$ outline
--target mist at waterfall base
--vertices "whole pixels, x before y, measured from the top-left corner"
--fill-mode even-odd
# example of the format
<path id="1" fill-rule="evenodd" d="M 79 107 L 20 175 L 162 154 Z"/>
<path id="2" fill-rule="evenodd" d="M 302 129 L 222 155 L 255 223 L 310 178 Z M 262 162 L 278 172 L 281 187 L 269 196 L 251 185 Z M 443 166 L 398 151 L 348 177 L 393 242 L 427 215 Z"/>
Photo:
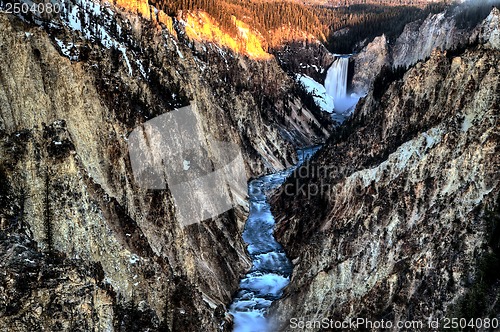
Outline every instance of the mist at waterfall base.
<path id="1" fill-rule="evenodd" d="M 356 105 L 360 98 L 360 97 L 355 94 L 347 95 L 347 82 L 348 76 L 349 56 L 339 56 L 332 64 L 328 70 L 325 82 L 326 93 L 332 97 L 333 97 L 335 111 L 339 113 L 345 113 L 351 110 Z"/>
<path id="2" fill-rule="evenodd" d="M 320 147 L 316 147 L 297 151 L 299 158 L 297 165 L 284 171 L 260 177 L 249 182 L 249 214 L 243 234 L 243 239 L 248 245 L 248 251 L 252 260 L 252 268 L 240 282 L 240 287 L 228 311 L 234 316 L 234 332 L 270 332 L 274 331 L 272 324 L 266 316 L 267 312 L 273 301 L 279 299 L 282 295 L 283 289 L 288 285 L 293 266 L 281 246 L 274 237 L 273 232 L 275 223 L 266 194 L 271 190 L 279 187 L 295 168 L 315 153 Z"/>

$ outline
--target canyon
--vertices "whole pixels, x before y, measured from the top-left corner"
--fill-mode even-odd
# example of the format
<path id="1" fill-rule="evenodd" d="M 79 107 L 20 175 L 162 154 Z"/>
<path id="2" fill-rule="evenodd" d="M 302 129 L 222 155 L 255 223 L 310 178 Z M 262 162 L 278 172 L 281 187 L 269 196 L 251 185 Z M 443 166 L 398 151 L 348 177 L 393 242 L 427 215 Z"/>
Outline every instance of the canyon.
<path id="1" fill-rule="evenodd" d="M 268 330 L 289 331 L 291 318 L 315 320 L 357 317 L 398 320 L 442 318 L 464 307 L 464 299 L 474 299 L 478 276 L 488 257 L 497 257 L 497 229 L 487 216 L 498 212 L 499 86 L 500 12 L 496 8 L 476 26 L 459 29 L 453 17 L 440 13 L 407 25 L 393 45 L 380 35 L 358 53 L 347 57 L 332 54 L 312 35 L 284 26 L 276 39 L 292 36 L 278 47 L 268 48 L 262 35 L 246 21 L 232 18 L 237 35 L 227 33 L 207 12 L 195 11 L 169 15 L 146 1 L 97 2 L 80 0 L 64 0 L 60 15 L 24 14 L 0 14 L 0 309 L 0 331 L 234 331 L 245 331 L 241 317 L 256 316 Z M 156 164 L 204 175 L 216 169 L 227 156 L 214 142 L 229 142 L 243 161 L 242 170 L 251 192 L 234 194 L 235 207 L 209 219 L 184 222 L 180 217 L 172 182 L 156 187 L 142 186 L 133 167 Z M 146 136 L 148 122 L 189 109 L 200 137 L 185 131 L 173 145 L 181 147 L 183 140 L 200 140 L 207 149 L 197 156 L 193 148 L 174 156 Z M 498 314 L 496 278 L 486 285 L 491 305 L 477 310 Z M 353 92 L 362 97 L 355 108 L 333 105 Z M 303 148 L 322 145 L 313 157 L 303 157 Z M 131 147 L 138 141 L 144 150 L 134 160 Z M 207 197 L 199 196 L 200 204 L 213 204 Z"/>
<path id="2" fill-rule="evenodd" d="M 17 17 L 0 14 L 1 37 L 0 72 L 1 201 L 2 259 L 0 321 L 1 331 L 66 330 L 132 331 L 163 330 L 172 331 L 231 330 L 231 320 L 226 308 L 238 286 L 239 279 L 250 266 L 241 235 L 248 208 L 245 202 L 215 218 L 184 227 L 177 219 L 172 194 L 167 191 L 144 189 L 136 184 L 128 154 L 128 135 L 142 123 L 170 111 L 190 105 L 204 132 L 217 140 L 232 142 L 242 150 L 246 177 L 284 169 L 296 162 L 295 148 L 321 143 L 327 137 L 330 124 L 305 106 L 297 95 L 297 87 L 273 59 L 260 61 L 215 44 L 191 37 L 181 21 L 160 15 L 147 18 L 154 10 L 139 4 L 128 3 L 110 7 L 91 2 L 68 2 L 61 16 L 48 21 L 33 16 Z M 212 151 L 211 160 L 221 157 Z"/>
<path id="3" fill-rule="evenodd" d="M 281 300 L 275 303 L 271 311 L 280 331 L 293 331 L 293 322 L 320 322 L 324 319 L 341 322 L 362 317 L 368 320 L 393 322 L 442 320 L 447 317 L 498 317 L 498 272 L 494 257 L 498 254 L 498 197 L 500 192 L 499 163 L 499 50 L 497 42 L 498 23 L 494 29 L 480 28 L 482 32 L 490 30 L 490 35 L 481 35 L 479 43 L 456 52 L 433 50 L 427 60 L 419 61 L 407 71 L 380 85 L 376 85 L 358 105 L 352 117 L 334 132 L 322 149 L 283 184 L 288 189 L 275 194 L 271 203 L 277 224 L 275 235 L 294 264 L 293 274 Z M 489 28 L 491 22 L 498 22 L 499 12 L 495 8 L 482 25 Z M 311 325 L 303 331 L 318 331 L 318 326 Z M 496 217 L 491 217 L 491 211 L 497 211 Z M 395 324 L 390 330 L 399 331 Z"/>

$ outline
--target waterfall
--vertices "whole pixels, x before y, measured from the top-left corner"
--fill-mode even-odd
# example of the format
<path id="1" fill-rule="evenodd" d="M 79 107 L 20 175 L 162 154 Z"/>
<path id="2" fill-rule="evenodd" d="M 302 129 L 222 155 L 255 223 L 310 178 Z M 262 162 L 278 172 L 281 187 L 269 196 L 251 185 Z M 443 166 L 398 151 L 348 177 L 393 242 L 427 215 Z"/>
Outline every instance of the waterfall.
<path id="1" fill-rule="evenodd" d="M 337 55 L 337 57 L 328 70 L 325 82 L 325 90 L 328 95 L 333 98 L 334 106 L 335 104 L 333 119 L 339 122 L 343 122 L 347 116 L 351 114 L 360 97 L 354 93 L 348 96 L 347 93 L 347 84 L 349 60 L 350 55 Z"/>
<path id="2" fill-rule="evenodd" d="M 340 57 L 334 61 L 330 68 L 328 70 L 327 75 L 325 81 L 325 86 L 327 94 L 333 97 L 334 100 L 339 99 L 346 98 L 348 69 L 349 59 L 348 57 Z"/>

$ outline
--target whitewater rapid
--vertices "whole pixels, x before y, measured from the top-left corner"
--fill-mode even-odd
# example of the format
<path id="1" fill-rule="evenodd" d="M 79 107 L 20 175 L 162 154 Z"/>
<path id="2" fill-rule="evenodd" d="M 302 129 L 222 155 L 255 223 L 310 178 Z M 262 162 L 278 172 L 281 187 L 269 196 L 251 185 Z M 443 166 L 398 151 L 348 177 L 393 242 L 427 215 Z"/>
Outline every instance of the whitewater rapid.
<path id="1" fill-rule="evenodd" d="M 266 175 L 251 181 L 248 188 L 249 196 L 249 213 L 243 234 L 243 239 L 248 245 L 248 251 L 252 261 L 252 268 L 240 282 L 240 288 L 233 300 L 229 310 L 234 318 L 234 332 L 261 332 L 272 331 L 270 324 L 266 316 L 267 312 L 273 301 L 279 299 L 282 295 L 283 289 L 288 285 L 293 268 L 281 245 L 277 242 L 273 235 L 273 231 L 275 223 L 266 194 L 271 190 L 279 187 L 295 168 L 301 164 L 316 152 L 320 147 L 314 147 L 298 151 L 298 164 L 284 171 Z"/>

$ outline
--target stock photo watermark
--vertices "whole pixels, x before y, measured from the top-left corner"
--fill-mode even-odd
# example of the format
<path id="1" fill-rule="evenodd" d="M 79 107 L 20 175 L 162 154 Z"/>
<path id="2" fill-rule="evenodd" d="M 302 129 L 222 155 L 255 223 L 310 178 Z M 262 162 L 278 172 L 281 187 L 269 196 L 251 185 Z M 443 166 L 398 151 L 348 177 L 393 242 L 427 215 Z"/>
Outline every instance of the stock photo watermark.
<path id="1" fill-rule="evenodd" d="M 296 196 L 300 196 L 309 198 L 318 197 L 324 197 L 333 199 L 337 193 L 336 189 L 339 180 L 347 179 L 354 171 L 346 166 L 332 164 L 330 165 L 319 165 L 306 163 L 295 170 L 294 174 L 291 180 L 287 181 L 278 189 L 279 195 L 283 195 L 291 197 Z M 355 179 L 354 186 L 352 186 L 353 194 L 357 196 L 361 196 L 367 193 L 369 185 L 364 183 L 360 178 Z M 355 173 L 360 174 L 366 169 L 357 169 Z"/>
<path id="2" fill-rule="evenodd" d="M 144 189 L 161 190 L 169 190 L 173 197 L 176 210 L 176 216 L 182 226 L 187 226 L 219 215 L 231 209 L 242 202 L 247 195 L 247 180 L 244 161 L 239 147 L 235 144 L 208 138 L 202 126 L 203 121 L 195 110 L 194 106 L 189 106 L 159 116 L 137 127 L 129 136 L 129 154 L 134 177 L 138 185 Z"/>
<path id="3" fill-rule="evenodd" d="M 395 329 L 400 330 L 436 330 L 476 329 L 496 329 L 500 327 L 500 320 L 497 318 L 450 318 L 452 317 L 436 318 L 431 317 L 421 320 L 387 320 L 381 319 L 379 320 L 360 317 L 354 317 L 341 320 L 326 318 L 318 319 L 292 318 L 287 322 L 289 327 L 293 330 L 314 329 L 333 329 L 350 331 L 357 330 L 391 330 Z"/>
<path id="4" fill-rule="evenodd" d="M 135 181 L 140 188 L 151 190 L 169 190 L 174 200 L 176 217 L 183 227 L 215 217 L 243 203 L 247 197 L 247 178 L 244 160 L 240 148 L 237 144 L 210 139 L 203 127 L 204 120 L 197 111 L 194 104 L 159 116 L 144 123 L 133 130 L 128 139 L 129 156 Z M 276 190 L 280 195 L 313 197 L 318 196 L 332 198 L 336 195 L 336 183 L 338 179 L 346 178 L 352 170 L 346 166 L 330 165 L 317 165 L 306 160 L 301 166 L 294 170 L 293 176 Z M 353 187 L 354 195 L 365 195 L 368 185 L 358 179 Z M 286 171 L 289 177 L 292 171 Z M 365 170 L 356 170 L 357 173 Z"/>

